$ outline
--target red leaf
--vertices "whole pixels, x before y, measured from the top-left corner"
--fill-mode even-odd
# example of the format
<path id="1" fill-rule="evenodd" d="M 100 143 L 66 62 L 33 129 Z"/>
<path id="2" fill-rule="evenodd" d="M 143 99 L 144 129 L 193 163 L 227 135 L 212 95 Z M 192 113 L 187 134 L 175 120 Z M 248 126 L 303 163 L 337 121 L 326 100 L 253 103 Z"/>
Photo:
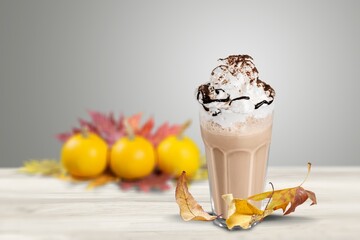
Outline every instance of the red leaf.
<path id="1" fill-rule="evenodd" d="M 308 197 L 311 201 L 312 201 L 311 206 L 314 205 L 318 204 L 317 203 L 317 201 L 315 193 L 311 191 L 307 190 L 306 190 Z"/>
<path id="2" fill-rule="evenodd" d="M 82 119 L 78 119 L 81 129 L 82 127 L 86 127 L 88 130 L 88 131 L 96 133 L 98 133 L 98 131 L 95 125 L 90 122 L 87 121 Z"/>
<path id="3" fill-rule="evenodd" d="M 119 130 L 123 130 L 124 128 L 124 120 L 125 118 L 123 114 L 122 113 L 119 117 L 117 125 L 117 129 Z"/>
<path id="4" fill-rule="evenodd" d="M 125 135 L 125 129 L 124 122 L 125 116 L 121 114 L 117 121 L 113 113 L 105 114 L 100 112 L 94 111 L 87 111 L 90 116 L 91 120 L 89 121 L 83 119 L 79 119 L 80 128 L 74 128 L 71 133 L 63 133 L 56 136 L 62 142 L 66 141 L 69 137 L 75 133 L 80 132 L 81 127 L 87 127 L 89 131 L 97 134 L 103 138 L 109 145 L 109 146 L 113 145 L 116 141 Z M 140 135 L 146 138 L 150 141 L 156 146 L 165 138 L 170 135 L 177 135 L 181 129 L 181 125 L 173 125 L 171 126 L 167 123 L 162 124 L 153 134 L 153 130 L 155 125 L 153 118 L 149 118 L 146 123 L 141 126 L 140 125 L 141 118 L 142 114 L 138 113 L 131 116 L 126 119 L 136 134 Z"/>
<path id="5" fill-rule="evenodd" d="M 171 135 L 176 135 L 180 132 L 181 128 L 181 125 L 174 125 L 170 127 L 168 123 L 163 123 L 152 136 L 149 136 L 149 140 L 156 146 L 165 138 Z"/>
<path id="6" fill-rule="evenodd" d="M 150 118 L 142 127 L 137 133 L 137 134 L 142 136 L 146 138 L 148 138 L 149 137 L 154 126 L 154 119 L 152 118 Z"/>
<path id="7" fill-rule="evenodd" d="M 123 126 L 122 123 L 117 123 L 114 117 L 113 113 L 108 113 L 110 114 L 106 115 L 102 113 L 94 111 L 89 111 L 89 114 L 92 119 L 93 123 L 89 126 L 93 126 L 95 132 L 101 136 L 110 146 L 114 144 L 117 140 L 123 136 L 125 132 L 123 128 L 124 127 L 120 128 L 120 126 Z"/>
<path id="8" fill-rule="evenodd" d="M 170 127 L 167 133 L 167 137 L 169 135 L 177 135 L 179 133 L 181 129 L 181 125 L 174 125 Z"/>
<path id="9" fill-rule="evenodd" d="M 81 132 L 81 129 L 79 128 L 74 128 L 73 127 L 72 132 L 73 135 Z"/>
<path id="10" fill-rule="evenodd" d="M 163 139 L 166 132 L 168 128 L 168 123 L 165 123 L 161 125 L 157 130 L 150 138 L 151 141 L 155 146 L 159 144 L 162 139 Z"/>
<path id="11" fill-rule="evenodd" d="M 295 191 L 295 195 L 291 197 L 293 197 L 293 198 L 291 202 L 291 205 L 284 214 L 285 215 L 287 215 L 295 211 L 296 207 L 302 204 L 308 199 L 308 195 L 305 189 L 301 187 L 297 187 Z"/>
<path id="12" fill-rule="evenodd" d="M 108 117 L 106 115 L 99 112 L 91 111 L 89 111 L 89 114 L 92 119 L 93 122 L 99 132 L 104 134 L 106 135 L 102 137 L 105 137 L 111 135 L 116 129 L 114 122 L 112 120 L 112 116 L 110 113 Z"/>
<path id="13" fill-rule="evenodd" d="M 116 120 L 115 120 L 113 112 L 110 112 L 109 115 L 109 120 L 112 126 L 114 126 L 116 129 Z"/>
<path id="14" fill-rule="evenodd" d="M 59 141 L 64 142 L 65 142 L 74 134 L 70 133 L 59 133 L 61 134 L 57 134 L 56 137 Z"/>

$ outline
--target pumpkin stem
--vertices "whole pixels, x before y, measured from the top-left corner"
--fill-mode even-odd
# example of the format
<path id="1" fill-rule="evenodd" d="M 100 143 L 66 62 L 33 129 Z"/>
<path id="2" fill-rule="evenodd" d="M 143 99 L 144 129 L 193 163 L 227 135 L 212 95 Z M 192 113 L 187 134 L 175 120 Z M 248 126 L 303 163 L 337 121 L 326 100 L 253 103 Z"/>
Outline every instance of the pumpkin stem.
<path id="1" fill-rule="evenodd" d="M 89 136 L 89 128 L 86 126 L 82 126 L 81 129 L 81 134 L 84 138 L 88 138 Z"/>
<path id="2" fill-rule="evenodd" d="M 124 124 L 126 133 L 129 139 L 132 140 L 135 138 L 135 134 L 133 129 L 130 125 L 127 119 L 124 119 L 124 123 L 123 121 Z"/>
<path id="3" fill-rule="evenodd" d="M 190 119 L 188 120 L 184 123 L 183 123 L 179 132 L 177 135 L 177 137 L 181 139 L 182 138 L 184 137 L 184 133 L 187 128 L 191 125 L 192 121 Z"/>

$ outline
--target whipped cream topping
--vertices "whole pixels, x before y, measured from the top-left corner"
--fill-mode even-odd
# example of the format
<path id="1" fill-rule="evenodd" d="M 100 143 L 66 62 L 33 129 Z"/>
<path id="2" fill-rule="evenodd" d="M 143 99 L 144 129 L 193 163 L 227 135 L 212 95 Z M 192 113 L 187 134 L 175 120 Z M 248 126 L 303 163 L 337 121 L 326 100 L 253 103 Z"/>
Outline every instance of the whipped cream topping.
<path id="1" fill-rule="evenodd" d="M 211 74 L 210 81 L 198 87 L 196 95 L 198 101 L 207 114 L 216 122 L 222 123 L 226 120 L 233 122 L 231 119 L 239 119 L 240 114 L 244 121 L 248 115 L 257 118 L 261 118 L 265 117 L 272 112 L 273 108 L 272 104 L 275 96 L 275 91 L 271 86 L 259 79 L 259 73 L 255 65 L 251 56 L 247 55 L 232 55 L 223 59 L 219 59 L 220 64 L 212 70 Z"/>

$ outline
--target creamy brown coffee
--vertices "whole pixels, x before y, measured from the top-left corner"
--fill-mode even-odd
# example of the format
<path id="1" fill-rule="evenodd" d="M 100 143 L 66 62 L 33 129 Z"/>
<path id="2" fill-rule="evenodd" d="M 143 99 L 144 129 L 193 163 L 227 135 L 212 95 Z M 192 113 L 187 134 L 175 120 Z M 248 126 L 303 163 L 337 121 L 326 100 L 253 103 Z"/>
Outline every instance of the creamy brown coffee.
<path id="1" fill-rule="evenodd" d="M 236 198 L 245 198 L 263 191 L 267 168 L 267 164 L 271 139 L 273 112 L 275 92 L 272 87 L 259 79 L 257 70 L 250 55 L 233 55 L 220 60 L 221 64 L 212 71 L 210 81 L 203 85 L 199 86 L 196 96 L 201 106 L 200 112 L 201 134 L 205 147 L 213 212 L 227 219 L 227 207 L 225 202 L 222 198 L 222 194 L 232 194 Z M 259 207 L 261 203 L 253 203 Z"/>
<path id="2" fill-rule="evenodd" d="M 272 124 L 272 118 L 269 117 L 260 123 L 254 124 L 252 129 L 243 131 L 225 132 L 220 129 L 216 130 L 210 122 L 201 122 L 201 132 L 205 147 L 208 170 L 209 174 L 210 190 L 212 198 L 212 207 L 215 214 L 220 215 L 224 218 L 227 218 L 227 206 L 225 202 L 222 198 L 223 194 L 232 193 L 235 198 L 244 198 L 262 192 L 264 188 L 269 150 L 271 140 Z M 260 202 L 254 202 L 253 204 L 260 208 Z"/>

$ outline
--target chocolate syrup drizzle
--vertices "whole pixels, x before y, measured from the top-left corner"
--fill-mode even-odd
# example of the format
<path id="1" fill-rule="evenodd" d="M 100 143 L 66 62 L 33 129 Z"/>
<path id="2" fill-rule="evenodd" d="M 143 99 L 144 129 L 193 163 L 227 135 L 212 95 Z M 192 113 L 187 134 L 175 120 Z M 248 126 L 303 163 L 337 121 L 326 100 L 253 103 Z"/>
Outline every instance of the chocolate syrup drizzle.
<path id="1" fill-rule="evenodd" d="M 264 104 L 270 105 L 273 101 L 273 100 L 270 101 L 264 100 L 256 104 L 255 105 L 255 109 L 258 109 L 259 108 Z"/>
<path id="2" fill-rule="evenodd" d="M 246 96 L 243 96 L 235 98 L 230 101 L 229 105 L 231 105 L 233 101 L 240 100 L 244 100 L 242 99 L 246 100 L 250 100 L 250 97 Z"/>
<path id="3" fill-rule="evenodd" d="M 250 84 L 256 83 L 257 86 L 262 88 L 266 94 L 271 99 L 270 101 L 264 100 L 260 102 L 255 104 L 255 109 L 259 108 L 265 104 L 270 105 L 273 101 L 275 96 L 275 92 L 273 88 L 268 84 L 264 82 L 258 78 L 258 71 L 253 62 L 253 58 L 248 55 L 231 55 L 226 58 L 222 58 L 218 59 L 226 64 L 219 65 L 212 70 L 211 75 L 214 76 L 217 69 L 221 69 L 223 73 L 227 72 L 235 77 L 239 74 L 242 74 L 248 78 Z M 234 101 L 243 100 L 250 100 L 250 96 L 243 96 L 231 99 L 229 94 L 226 98 L 215 98 L 221 91 L 227 93 L 221 88 L 216 89 L 209 83 L 198 86 L 197 99 L 201 104 L 206 111 L 209 112 L 210 108 L 204 105 L 214 102 L 221 102 L 226 103 L 230 106 Z M 211 113 L 214 117 L 215 116 L 221 113 L 221 109 L 216 109 L 216 111 Z M 224 74 L 219 77 L 219 80 L 224 78 Z"/>

